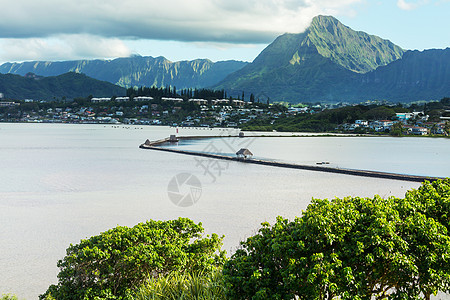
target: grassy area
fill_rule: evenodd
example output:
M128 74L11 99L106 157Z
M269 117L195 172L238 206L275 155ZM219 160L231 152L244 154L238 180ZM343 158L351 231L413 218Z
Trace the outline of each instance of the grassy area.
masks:
M18 300L18 297L14 295L10 294L2 294L0 300Z
M221 271L217 271L212 273L184 273L174 272L158 278L151 278L139 288L133 298L139 300L156 300L163 299L167 300L174 299L196 300L211 299L215 300L226 299L225 294L225 285Z

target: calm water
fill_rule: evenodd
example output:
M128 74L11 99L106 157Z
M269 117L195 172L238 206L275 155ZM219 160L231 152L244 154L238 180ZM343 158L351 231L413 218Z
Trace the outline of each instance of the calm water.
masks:
M164 127L137 127L88 125L25 124L0 124L0 293L13 292L26 299L35 299L52 283L56 282L57 260L62 258L68 245L118 225L130 226L149 219L170 219L182 216L201 222L207 231L225 235L224 248L231 253L242 240L255 232L263 221L273 222L277 215L293 218L306 208L312 197L321 198L343 197L348 195L371 196L378 194L384 197L392 195L403 196L406 190L420 186L415 183L267 167L234 162L217 164L197 161L194 157L139 149L138 145L148 139L159 139L175 133L175 129ZM445 154L449 150L450 140L407 138L356 138L303 137L295 138L218 139L181 143L179 148L214 152L217 148L223 153L235 153L243 141L252 143L249 147L257 157L313 164L317 161L329 161L334 166L437 176L449 176L450 161ZM174 205L169 199L167 190L170 180L179 173L190 173L198 177L202 185L202 196L194 206L183 208ZM179 135L219 135L224 131L216 130L180 129Z

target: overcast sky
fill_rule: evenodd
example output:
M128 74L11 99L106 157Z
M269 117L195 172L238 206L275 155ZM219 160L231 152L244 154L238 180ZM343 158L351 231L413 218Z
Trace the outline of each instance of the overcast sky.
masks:
M162 1L146 0L0 0L2 11L0 18L0 63L9 61L44 60L60 60L122 57L134 54L157 56L164 56L172 61L208 58L214 61L231 59L252 61L258 53L279 35L286 32L295 33L302 32L317 14L332 15L351 28L386 38L406 49L450 48L450 32L448 22L450 14L450 0L166 0Z

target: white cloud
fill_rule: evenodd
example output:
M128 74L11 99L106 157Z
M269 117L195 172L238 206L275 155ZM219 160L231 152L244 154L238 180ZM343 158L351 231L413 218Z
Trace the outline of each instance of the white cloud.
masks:
M0 37L43 37L59 34L88 34L109 37L190 41L203 41L245 43L258 43L267 42L283 32L302 32L316 14L335 14L348 11L349 7L362 0L201 0L167 0L163 1L153 0L80 0L76 1L62 0L18 0L11 1L2 8L3 14L0 19Z
M414 2L407 2L404 0L398 0L397 3L397 5L400 9L405 10L412 10L417 8L420 6L427 4L430 1L428 0L422 0Z
M0 18L0 61L47 60L60 60L86 58L127 56L131 52L126 45L132 40L155 40L203 43L223 47L229 44L235 44L237 48L243 45L267 44L277 36L286 32L302 32L310 23L313 17L319 14L329 15L348 14L352 11L352 5L366 0L186 0L76 0L16 0L3 3Z
M131 52L123 42L116 38L105 38L96 36L81 34L73 34L71 35L59 35L48 38L10 38L0 39L0 61L14 61L37 60L66 60L88 58L103 57L108 58L129 56Z

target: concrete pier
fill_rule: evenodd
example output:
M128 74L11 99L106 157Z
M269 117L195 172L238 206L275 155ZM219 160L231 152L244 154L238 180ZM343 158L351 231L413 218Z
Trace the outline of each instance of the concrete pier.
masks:
M420 176L412 175L383 172L351 169L345 169L330 167L326 167L318 165L304 165L289 163L252 159L246 159L244 160L237 157L233 157L222 155L212 154L200 152L189 151L160 147L157 146L169 141L169 137L165 139L140 145L141 150L142 149L161 151L194 156L205 157L213 159L218 159L253 164L284 168L306 170L349 175L367 177L417 182L430 181L435 181L444 178L436 177ZM179 137L177 139L183 139L185 138ZM217 139L217 136L213 137Z

